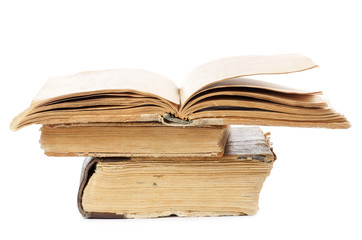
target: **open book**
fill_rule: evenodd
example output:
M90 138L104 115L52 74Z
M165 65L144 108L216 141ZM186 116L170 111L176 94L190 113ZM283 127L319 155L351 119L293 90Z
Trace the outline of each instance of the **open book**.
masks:
M172 125L198 126L207 125L231 125L235 124L250 125L263 125L309 127L348 128L350 125L346 118L329 107L326 101L320 97L321 91L305 91L247 78L254 75L277 74L286 74L311 69L318 66L310 59L300 55L291 54L289 55L255 56L244 56L221 59L200 66L193 70L185 79L180 89L170 80L157 74L143 70L131 69L124 69L84 72L69 76L49 79L34 99L30 107L14 119L11 125L11 129L16 130L29 124L67 124L117 122L152 122L156 121Z

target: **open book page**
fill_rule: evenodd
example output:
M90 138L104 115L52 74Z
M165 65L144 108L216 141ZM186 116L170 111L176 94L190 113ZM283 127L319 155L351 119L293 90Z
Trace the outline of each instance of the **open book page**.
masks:
M35 105L38 103L51 99L66 95L71 95L79 93L102 92L103 90L107 91L111 90L127 92L128 91L133 91L149 93L163 98L169 101L179 105L179 101L178 87L170 80L160 75L148 71L136 69L118 69L116 70L92 71L79 73L69 76L52 78L48 80L34 99L32 104Z
M199 91L202 88L215 82L237 77L241 77L266 74L281 74L301 71L313 68L317 66L310 58L296 54L287 54L283 55L259 56L243 56L226 58L210 62L200 66L193 70L186 78L180 90L181 105L184 105L186 101Z
M171 80L159 75L145 70L129 69L99 71L84 72L69 76L52 78L48 80L34 99L30 107L16 117L11 124L11 129L16 130L22 127L30 124L39 123L45 124L83 122L96 122L133 121L154 118L167 112L176 112L179 104L179 91L177 87Z
M291 94L302 94L300 95L309 94L322 94L322 92L320 91L312 91L300 89L293 88L288 86L281 85L269 82L254 79L237 77L237 78L228 79L223 81L219 81L211 84L199 90L198 93L208 90L212 89L230 87L240 87L260 89L267 90L284 93Z
M192 110L197 111L201 111L201 103L205 104L209 104L209 107L214 106L215 108L216 100L223 104L222 106L230 106L227 99L233 98L235 100L241 100L237 105L242 105L243 100L253 101L257 100L268 101L275 103L293 106L312 108L322 108L327 107L326 101L319 96L323 92L317 91L309 91L297 89L259 80L238 77L236 78L228 79L210 84L207 86L199 90L197 94L183 105L180 114L182 116L190 115Z

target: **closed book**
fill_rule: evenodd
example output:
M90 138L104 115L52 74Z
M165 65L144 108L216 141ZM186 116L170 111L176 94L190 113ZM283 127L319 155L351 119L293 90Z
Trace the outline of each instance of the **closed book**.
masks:
M191 157L222 156L224 152L224 148L229 134L229 126L223 126L186 127L178 126L167 126L160 123L97 123L99 124L57 125L42 125L40 143L47 156L82 156L105 157L165 157L186 156Z
M220 157L194 157L144 158L140 157L124 158L87 158L84 163L78 197L78 205L80 213L86 218L149 218L173 216L185 217L206 216L251 215L257 213L258 207L259 193L266 178L272 169L275 158L268 137L264 135L258 127L246 128L238 128L232 127L230 133L224 155Z

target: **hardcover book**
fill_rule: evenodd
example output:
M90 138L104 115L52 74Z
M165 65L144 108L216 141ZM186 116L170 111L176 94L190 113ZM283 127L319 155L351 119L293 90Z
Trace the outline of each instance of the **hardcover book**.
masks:
M183 157L161 158L87 158L84 163L78 197L78 204L79 210L84 217L93 218L148 218L172 216L186 217L201 216L251 215L257 213L258 207L259 193L266 178L269 174L276 159L267 136L257 127L245 128L238 128L232 127L223 157L195 157L187 158Z

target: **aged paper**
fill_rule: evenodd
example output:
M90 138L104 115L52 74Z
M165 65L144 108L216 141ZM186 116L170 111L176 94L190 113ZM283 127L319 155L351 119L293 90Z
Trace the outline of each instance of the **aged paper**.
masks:
M137 69L117 69L115 70L93 71L85 72L63 77L50 78L45 84L35 98L34 97L33 104L34 104L54 98L66 95L81 93L89 93L97 91L110 90L135 91L153 94L166 99L171 102L179 105L179 100L178 87L170 80L160 75L148 71Z
M202 88L218 81L239 77L243 77L255 75L272 74L281 74L301 71L313 68L317 66L310 58L296 54L286 54L284 55L256 56L242 56L226 58L213 61L202 65L193 70L186 78L180 90L181 105L183 105L187 100L198 92Z

